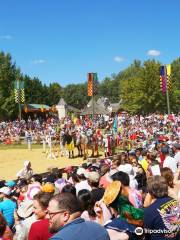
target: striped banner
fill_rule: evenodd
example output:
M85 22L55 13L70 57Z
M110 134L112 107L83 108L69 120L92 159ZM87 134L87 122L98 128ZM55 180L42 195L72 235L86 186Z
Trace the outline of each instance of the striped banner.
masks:
M88 73L88 88L87 86L88 89L87 90L88 96L92 96L93 94L93 73Z
M166 93L166 86L167 88L166 83L166 66L160 66L160 85L162 92L163 95L167 94Z

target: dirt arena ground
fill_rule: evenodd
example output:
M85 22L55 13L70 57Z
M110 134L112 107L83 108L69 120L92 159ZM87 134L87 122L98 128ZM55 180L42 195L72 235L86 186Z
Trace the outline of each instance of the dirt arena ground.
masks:
M42 148L40 149L34 149L30 150L26 149L12 149L0 150L0 179L10 180L12 179L16 179L16 174L23 166L24 161L27 160L31 161L32 165L32 167L35 173L39 173L46 172L47 168L50 167L56 167L61 168L72 165L79 165L83 162L82 158L78 158L70 159L63 157L59 157L58 159L52 160L46 158L46 154L42 152Z

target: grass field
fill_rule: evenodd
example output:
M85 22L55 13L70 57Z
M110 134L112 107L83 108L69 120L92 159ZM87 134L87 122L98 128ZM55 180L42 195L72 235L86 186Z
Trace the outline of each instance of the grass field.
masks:
M60 168L72 165L79 165L83 162L82 158L78 158L70 159L63 157L59 157L58 159L52 160L46 158L46 154L42 152L42 145L33 145L33 149L32 150L28 150L26 145L21 145L19 146L13 145L11 146L0 146L0 179L4 179L8 180L12 179L16 179L16 174L23 166L24 161L27 160L31 161L32 165L32 167L35 173L39 173L46 172L47 168L51 166Z

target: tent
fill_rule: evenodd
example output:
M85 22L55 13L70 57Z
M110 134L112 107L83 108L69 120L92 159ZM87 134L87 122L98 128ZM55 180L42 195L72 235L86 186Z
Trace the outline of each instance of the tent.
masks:
M23 107L24 112L28 113L29 112L42 112L51 111L51 107L47 105L43 104L24 104Z
M94 114L96 115L101 114L99 115L109 114L109 111L105 109L105 107L103 105L99 104L95 101L94 102ZM93 114L93 102L91 99L90 101L84 109L82 110L81 115L89 115Z

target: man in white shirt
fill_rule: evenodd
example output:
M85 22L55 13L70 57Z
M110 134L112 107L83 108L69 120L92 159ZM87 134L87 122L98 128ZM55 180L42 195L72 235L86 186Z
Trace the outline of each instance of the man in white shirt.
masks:
M163 147L161 150L161 152L165 155L165 159L163 163L163 167L167 167L171 169L174 174L176 173L177 169L177 163L176 159L175 159L169 155L169 151L168 147Z
M85 176L86 176L86 170L84 168L80 167L77 171L78 179L79 177L80 182L76 183L75 187L76 189L76 193L78 196L78 192L83 189L86 189L90 191L92 190L90 185L89 185L87 180Z

